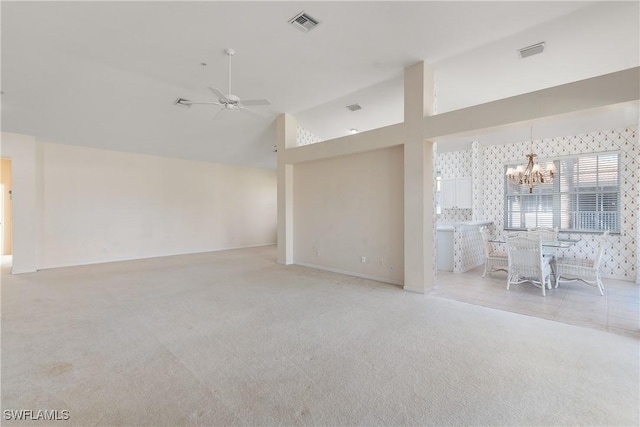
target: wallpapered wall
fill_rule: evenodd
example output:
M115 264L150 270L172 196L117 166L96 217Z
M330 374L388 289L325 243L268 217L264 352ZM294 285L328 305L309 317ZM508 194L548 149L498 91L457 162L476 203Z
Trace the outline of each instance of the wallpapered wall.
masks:
M299 146L307 145L317 143L323 140L306 129L299 126L297 126L296 141L296 145Z
M466 151L449 152L438 154L436 160L436 173L440 172L441 179L467 178L472 176L472 150L464 150ZM437 220L446 222L459 221L468 221L472 220L472 209L450 208L452 209L442 209L440 215L438 215Z
M484 263L484 241L479 231L480 227L476 226L456 226L454 232L454 261L453 272L458 273L465 272Z
M545 163L545 159L571 155L611 151L619 151L621 163L620 181L621 191L621 234L610 236L610 245L603 258L602 275L606 277L639 282L638 236L640 185L639 161L640 149L637 126L620 129L596 131L584 134L535 140L534 144L539 162ZM449 174L467 170L472 172L474 190L473 212L461 215L474 220L489 220L494 222L494 235L502 238L504 222L504 165L508 163L524 163L530 144L529 140L503 145L481 147L476 143L468 150L443 154L438 156L439 169L445 178L454 177ZM563 250L557 255L581 258L594 257L597 245L595 234L571 234L567 237L580 239L580 242L569 249ZM443 212L440 219L459 220L459 213Z

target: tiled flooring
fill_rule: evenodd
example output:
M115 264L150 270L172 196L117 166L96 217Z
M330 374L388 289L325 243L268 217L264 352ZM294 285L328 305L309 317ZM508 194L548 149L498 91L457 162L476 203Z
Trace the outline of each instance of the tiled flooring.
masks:
M640 286L631 282L608 279L604 279L605 295L601 296L596 288L580 282L561 283L557 289L548 290L546 297L542 296L540 289L529 283L511 286L511 290L506 290L506 273L496 272L482 279L483 266L465 272L456 274L439 270L435 289L429 294L436 296L488 307L542 318L575 325L587 327L640 338Z

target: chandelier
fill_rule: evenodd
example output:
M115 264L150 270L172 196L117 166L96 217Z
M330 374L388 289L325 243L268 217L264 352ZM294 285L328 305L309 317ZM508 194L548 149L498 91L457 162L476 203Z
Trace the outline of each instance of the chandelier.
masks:
M528 161L526 165L519 165L514 169L512 166L507 169L506 175L511 183L515 184L526 185L529 189L529 193L532 193L534 187L538 184L548 182L552 182L556 171L555 164L550 161L544 169L533 161L537 155L533 153L533 140L531 136L531 146L530 153L527 155Z

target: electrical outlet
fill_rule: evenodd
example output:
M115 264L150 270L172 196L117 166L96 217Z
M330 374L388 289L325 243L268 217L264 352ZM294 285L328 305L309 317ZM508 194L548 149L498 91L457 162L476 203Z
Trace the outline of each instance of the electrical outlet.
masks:
M361 263L366 263L367 259L366 261L366 256L362 256L361 259Z

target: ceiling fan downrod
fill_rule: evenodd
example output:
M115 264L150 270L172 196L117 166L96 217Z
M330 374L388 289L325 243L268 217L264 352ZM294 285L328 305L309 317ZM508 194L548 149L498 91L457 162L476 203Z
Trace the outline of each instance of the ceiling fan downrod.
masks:
M225 48L224 53L229 57L228 66L228 79L229 81L228 86L228 90L227 95L228 95L232 94L231 77L231 57L235 55L235 50L232 48Z

